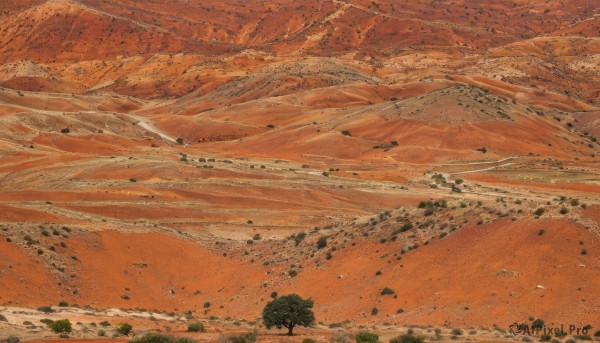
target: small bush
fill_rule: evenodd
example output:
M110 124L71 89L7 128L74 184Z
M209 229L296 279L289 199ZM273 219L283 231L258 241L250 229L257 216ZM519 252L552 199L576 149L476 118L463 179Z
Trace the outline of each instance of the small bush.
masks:
M68 335L72 330L72 326L69 320L67 319L61 319L63 320L58 320L47 324L48 327L54 332L58 334L62 337L67 337Z
M564 215L569 213L569 210L567 208L563 207L564 208L561 208L559 212Z
M356 343L378 343L379 341L379 337L377 334L369 332L364 331L358 333L355 338Z
M62 301L58 303L58 306L61 307L68 307L68 303L64 301Z
M320 237L318 241L317 242L317 249L322 249L326 247L327 245L327 238L325 237Z
M181 145L185 144L184 143L183 138L179 137L176 139L176 142Z
M189 324L187 329L189 333L190 332L204 332L205 330L204 325L201 323L192 323L190 324Z
M129 336L129 335L133 329L133 326L127 323L121 323L117 328L116 330L120 335Z
M68 128L63 128L62 130L61 128L61 133L66 134L70 133L70 129Z
M454 329L450 332L454 335L463 335L463 330L459 328L456 328Z
M395 338L391 340L390 339L390 343L421 343L425 342L423 337L406 334Z
M15 336L9 336L5 339L0 339L0 342L3 343L20 343L20 338L19 338Z
M307 338L303 339L302 343L317 343L316 340L310 338Z
M186 338L168 336L156 334L151 333L137 339L131 340L127 343L194 343L194 341L190 339Z
M539 208L534 211L534 215L538 216L542 216L544 214L545 210L544 208Z
M56 312L49 306L40 306L42 307L38 307L37 310L44 313L49 313Z
M379 312L377 308L373 308L371 311L371 315L375 316L375 314L376 316Z
M6 321L8 321L6 317L4 315L0 314L0 321L8 322Z
M252 331L254 332L249 332L240 336L228 337L228 341L232 343L251 343L256 342L258 334L257 331Z
M103 329L99 330L97 335L100 337L102 337L106 336L106 334L105 330L101 330Z
M381 291L381 295L391 295L395 294L395 291L390 288L386 287Z
M343 130L341 133L346 136L351 136L350 132L347 130Z

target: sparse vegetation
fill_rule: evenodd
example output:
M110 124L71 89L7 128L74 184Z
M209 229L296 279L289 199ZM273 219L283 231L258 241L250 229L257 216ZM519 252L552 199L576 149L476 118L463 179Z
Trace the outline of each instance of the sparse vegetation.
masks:
M129 341L128 343L196 343L192 340L187 338L169 336L152 333L145 335L142 337L135 339Z
M192 323L188 325L188 329L187 327L188 332L204 332L205 329L203 324L198 322L194 323Z
M71 333L72 329L72 325L68 319L61 319L63 320L59 320L48 323L47 326L54 332L58 334L62 337L68 337L68 334Z
M404 335L402 335L391 340L390 339L390 343L422 343L424 342L424 338L419 336L415 336L408 334Z
M317 249L322 249L326 247L327 245L327 238L325 237L320 237L318 241L317 242Z
M379 341L379 337L377 334L365 331L362 331L357 334L355 338L356 343L378 343Z
M395 294L394 290L390 289L392 288L385 287L381 292L381 295L391 295Z
M122 323L117 327L116 331L121 335L125 336L129 336L129 335L133 329L133 326L127 323Z
M463 333L464 333L462 329L458 328L455 328L450 332L454 335L458 335L456 336L463 335Z

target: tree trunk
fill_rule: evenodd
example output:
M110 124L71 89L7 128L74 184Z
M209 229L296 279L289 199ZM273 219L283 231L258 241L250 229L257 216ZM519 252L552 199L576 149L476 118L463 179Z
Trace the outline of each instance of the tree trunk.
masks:
M293 331L294 325L291 325L287 328L289 329L288 334L288 336L293 336Z

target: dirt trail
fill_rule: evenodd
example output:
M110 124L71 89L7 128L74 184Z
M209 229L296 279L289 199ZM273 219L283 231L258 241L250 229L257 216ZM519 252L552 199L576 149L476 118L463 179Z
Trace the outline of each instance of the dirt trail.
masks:
M171 136L160 130L153 125L148 119L138 116L130 114L128 114L129 117L137 121L136 125L138 125L144 129L155 134L156 134L165 140L177 144L177 140Z

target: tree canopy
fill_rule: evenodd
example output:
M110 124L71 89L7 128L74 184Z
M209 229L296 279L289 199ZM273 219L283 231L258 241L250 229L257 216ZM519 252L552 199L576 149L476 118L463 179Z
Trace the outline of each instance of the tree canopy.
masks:
M52 321L48 322L47 326L54 332L58 334L62 337L67 337L68 335L72 330L72 326L69 320L67 319L61 319L63 320Z
M309 326L314 323L315 319L314 313L311 309L314 303L312 299L304 299L296 294L292 294L279 297L269 302L265 307L262 314L263 322L268 330L274 327L280 329L284 327L288 329L288 335L293 335L293 330L295 326Z

